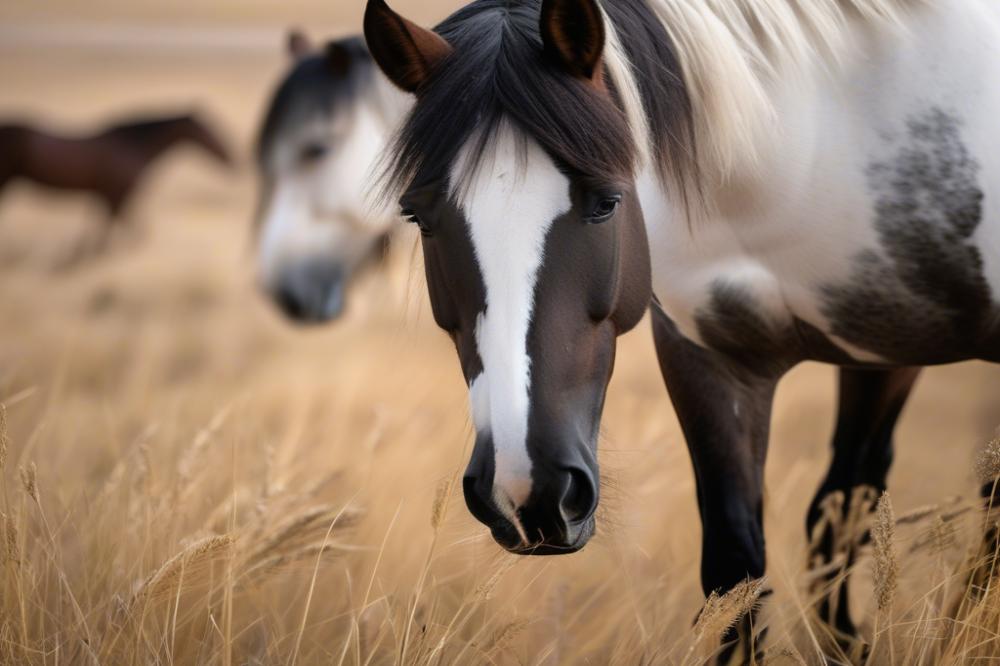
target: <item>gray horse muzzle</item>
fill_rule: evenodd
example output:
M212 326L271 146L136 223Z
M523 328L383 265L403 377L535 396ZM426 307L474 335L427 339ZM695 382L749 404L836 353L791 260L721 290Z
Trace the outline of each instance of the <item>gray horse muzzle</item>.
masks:
M295 267L287 270L271 289L271 296L286 316L295 321L302 323L321 323L335 320L342 314L345 305L347 276L340 267L322 263L314 263Z

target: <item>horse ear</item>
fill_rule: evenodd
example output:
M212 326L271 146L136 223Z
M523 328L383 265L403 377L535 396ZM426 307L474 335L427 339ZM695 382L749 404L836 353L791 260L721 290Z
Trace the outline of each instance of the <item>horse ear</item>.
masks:
M304 32L298 29L294 28L289 31L286 41L287 49L290 56L297 60L304 58L312 52L313 47L311 42Z
M437 66L452 53L453 49L443 38L432 31L421 27L397 14L382 0L368 0L364 21L364 32L367 43L374 59L386 76L396 85L407 92L416 93L428 80Z
M602 80L602 56L605 43L605 29L603 13L595 0L543 0L540 29L545 53L571 75L590 80L600 85Z

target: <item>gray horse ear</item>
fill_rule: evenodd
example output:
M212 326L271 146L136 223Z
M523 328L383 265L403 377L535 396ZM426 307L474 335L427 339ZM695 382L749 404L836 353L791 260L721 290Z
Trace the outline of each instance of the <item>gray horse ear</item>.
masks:
M392 10L384 0L368 0L364 20L364 33L370 52L380 68L393 83L406 92L417 93L430 78L434 71L453 51L451 45L439 35L404 18Z
M304 32L296 28L292 28L289 32L286 39L286 47L289 54L294 59L299 60L309 55L313 50L313 46L310 40Z
M540 30L545 54L554 62L571 75L590 80L600 85L602 81L602 57L605 44L605 33L604 16L596 0L544 0L541 11Z

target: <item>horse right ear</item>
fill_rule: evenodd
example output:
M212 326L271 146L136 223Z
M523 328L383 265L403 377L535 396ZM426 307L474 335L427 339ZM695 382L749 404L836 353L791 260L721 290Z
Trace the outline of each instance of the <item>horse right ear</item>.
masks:
M368 0L364 21L364 33L371 54L381 69L392 82L406 92L417 93L429 79L436 68L452 53L453 49L442 37L430 30L423 28L400 16L389 7L384 0Z
M301 30L293 28L289 32L286 40L287 50L290 56L296 60L299 60L309 55L313 50L312 44L308 37Z
M596 0L543 0L540 19L540 28L544 50L551 60L559 65L571 75L592 81L599 86L603 86L601 61L605 43L605 31L603 14Z

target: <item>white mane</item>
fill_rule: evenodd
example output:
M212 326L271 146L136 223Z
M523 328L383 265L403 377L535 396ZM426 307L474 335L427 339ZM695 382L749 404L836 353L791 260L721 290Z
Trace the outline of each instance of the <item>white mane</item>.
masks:
M928 0L647 0L673 42L692 107L694 137L697 151L691 173L700 175L703 185L725 182L736 170L754 166L758 132L762 123L774 117L770 89L773 81L838 66L849 42L850 31L860 23L902 25L902 15L908 7ZM619 90L639 145L646 147L642 156L647 158L651 144L635 75L622 46L621 39L609 22L605 62Z

